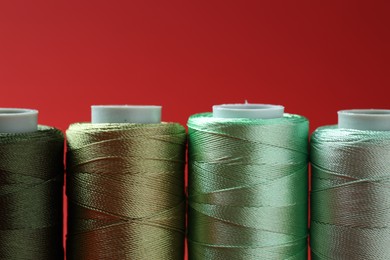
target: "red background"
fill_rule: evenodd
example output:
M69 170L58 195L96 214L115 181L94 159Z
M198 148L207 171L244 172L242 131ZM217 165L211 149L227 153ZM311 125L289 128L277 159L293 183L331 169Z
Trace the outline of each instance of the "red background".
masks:
M312 130L321 125L337 123L336 110L352 108L389 108L390 58L390 1L212 1L208 0L186 1L128 0L106 1L73 1L14 0L0 2L0 107L23 107L40 109L39 122L65 129L71 122L89 121L91 104L150 104L163 105L163 121L176 121L185 124L189 115L210 110L213 104L245 102L283 104L288 112L304 115L310 119Z

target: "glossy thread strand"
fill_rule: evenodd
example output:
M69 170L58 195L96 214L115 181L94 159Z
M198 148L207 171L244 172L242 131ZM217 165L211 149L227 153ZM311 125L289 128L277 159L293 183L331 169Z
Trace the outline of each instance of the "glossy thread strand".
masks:
M85 124L72 124L67 132L68 145L67 164L67 192L69 203L67 250L68 259L100 259L141 259L182 260L184 256L185 214L184 173L186 141L185 129L181 125L172 123L152 124Z
M353 259L380 260L389 259L390 253L390 131L370 131L339 129L335 126L321 127L313 133L311 144L312 182L311 205L311 247L313 260L332 259Z
M38 131L29 133L0 133L0 259L18 260L29 259L54 260L63 259L62 230L62 212L64 167L63 163L64 141L62 133L57 129L45 126L38 126Z
M217 260L236 259L296 259L307 260L307 187L308 139L308 121L300 116L285 114L283 118L273 119L217 119L209 113L191 116L188 122L189 134L189 227L188 235L189 243L189 260L213 259Z

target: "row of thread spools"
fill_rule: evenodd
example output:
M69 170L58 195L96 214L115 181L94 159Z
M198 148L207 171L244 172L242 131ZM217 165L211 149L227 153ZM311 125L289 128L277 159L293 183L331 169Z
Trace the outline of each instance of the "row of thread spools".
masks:
M67 131L66 188L68 207L66 253L68 259L184 259L184 238L188 238L188 259L307 259L309 233L312 259L390 259L390 110L352 110L340 111L338 125L318 128L313 134L308 148L308 121L302 116L284 113L283 106L251 104L213 106L213 112L194 115L188 119L188 135L184 127L176 123L161 123L161 106L92 106L92 123L73 123ZM64 138L60 131L52 127L37 125L37 111L21 109L0 109L0 259L62 259L62 203ZM308 212L308 168L309 158L312 170L310 214ZM184 184L187 144L188 142L188 187L187 200ZM188 222L186 226L187 204L188 208ZM309 215L312 223L308 229Z

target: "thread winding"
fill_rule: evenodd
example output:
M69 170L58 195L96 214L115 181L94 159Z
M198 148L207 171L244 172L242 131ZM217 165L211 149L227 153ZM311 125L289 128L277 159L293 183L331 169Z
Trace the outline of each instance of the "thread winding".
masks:
M180 125L172 123L150 124L95 124L81 123L71 125L67 131L68 148L67 157L67 192L69 204L68 219L67 253L68 259L184 259L185 211L184 174L186 142L185 128Z
M29 133L0 133L0 259L63 259L62 234L62 201L64 168L63 163L64 141L62 133L58 129L39 125L38 131Z
M286 114L281 118L273 119L233 119L213 118L210 113L191 116L188 121L189 133L189 182L188 186L189 198L188 229L189 259L307 259L307 198L308 122L304 117Z
M312 185L311 202L311 241L312 259L389 259L390 251L390 131L371 131L339 129L334 125L317 129L313 134L311 142Z

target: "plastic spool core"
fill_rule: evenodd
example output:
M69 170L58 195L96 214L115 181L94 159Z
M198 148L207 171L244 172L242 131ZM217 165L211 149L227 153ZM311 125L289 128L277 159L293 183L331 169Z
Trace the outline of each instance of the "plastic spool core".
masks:
M37 131L38 127L38 111L32 109L10 108L0 108L0 133L25 133Z
M161 106L149 106L127 105L95 105L91 107L91 121L93 124L102 123L133 123L152 124L161 123Z
M284 107L279 105L261 104L250 104L247 103L243 104L231 104L213 105L213 117L218 118L239 118L260 119L266 119L279 118L283 117Z
M350 110L344 110L338 111L338 127L341 128L361 130L384 131L390 131L390 110L384 109L354 109Z

